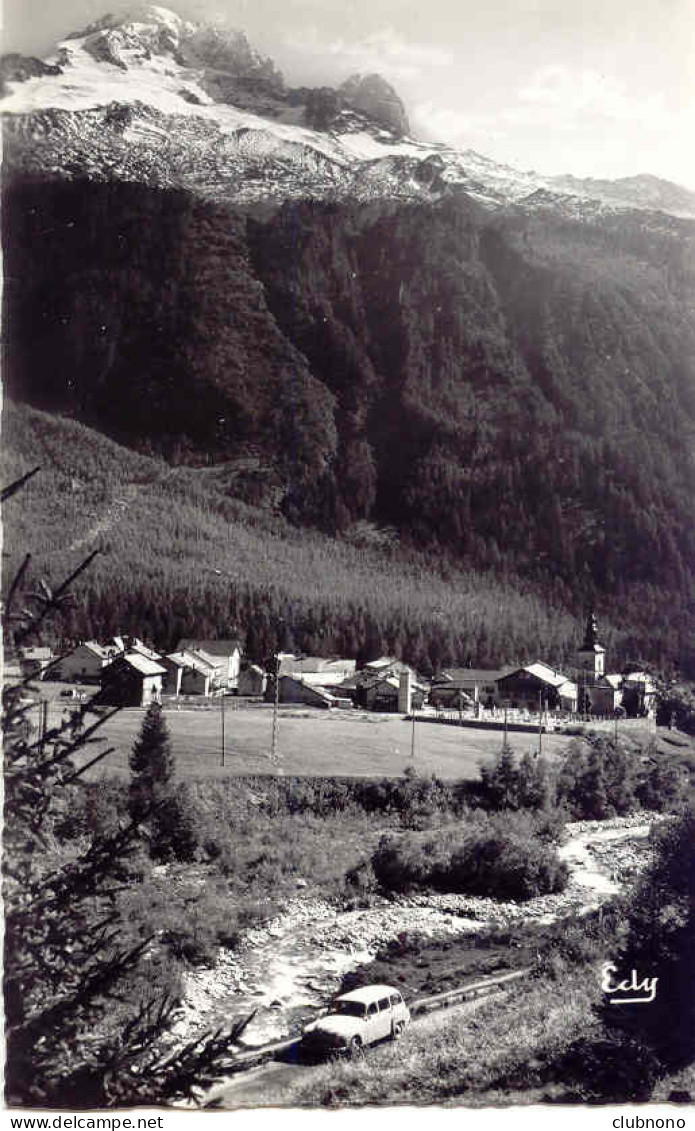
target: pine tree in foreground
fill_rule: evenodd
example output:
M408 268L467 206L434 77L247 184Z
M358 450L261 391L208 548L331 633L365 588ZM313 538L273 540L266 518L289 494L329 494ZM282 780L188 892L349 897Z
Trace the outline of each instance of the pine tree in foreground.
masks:
M35 689L27 679L3 689L3 744L5 775L5 805L3 883L5 922L3 983L5 1010L5 1099L10 1106L78 1109L165 1103L175 1098L191 1097L221 1075L248 1017L230 1031L203 1035L180 1047L170 1034L174 998L150 989L145 962L158 945L156 938L142 938L120 909L119 893L140 880L130 860L140 832L136 819L116 824L113 829L74 837L66 834L86 771L111 752L93 753L101 725L115 712L104 714L87 703L77 715L52 728L35 730L29 720L36 711ZM56 591L25 592L29 557L10 585L3 612L4 642L15 649L32 638L65 598L69 586L86 568L89 558ZM138 978L147 995L137 998L132 988Z

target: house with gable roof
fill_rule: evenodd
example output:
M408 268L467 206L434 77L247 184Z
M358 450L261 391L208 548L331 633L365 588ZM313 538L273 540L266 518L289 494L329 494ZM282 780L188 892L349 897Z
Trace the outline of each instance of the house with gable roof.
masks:
M218 685L228 690L233 690L237 688L243 650L241 643L238 638L221 639L200 639L186 638L179 641L176 651L190 653L201 657L207 662L213 664L216 674L215 680Z
M94 641L87 641L79 644L63 657L54 670L55 678L68 682L99 683L103 670L119 653L119 649L114 645L105 647Z
M51 647L35 646L21 649L19 659L20 672L23 677L42 680L54 657Z
M160 702L166 668L135 650L117 656L102 670L100 700L106 704L124 707L147 707L151 702Z
M165 669L164 693L175 694L210 696L215 688L218 670L212 659L207 657L202 653L183 650L162 657L160 662Z
M429 701L436 706L457 708L469 706L479 703L487 707L493 706L498 700L498 680L513 669L497 669L447 668L436 674L432 681Z
M578 703L578 688L576 683L565 675L540 660L507 673L497 680L498 695L500 704L514 708L523 708L537 712L540 703L543 709L561 709L575 713Z

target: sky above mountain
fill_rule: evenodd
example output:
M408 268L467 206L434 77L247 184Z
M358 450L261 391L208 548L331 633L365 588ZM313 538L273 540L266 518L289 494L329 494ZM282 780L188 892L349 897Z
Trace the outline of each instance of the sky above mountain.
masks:
M245 29L254 45L274 58L291 84L335 84L356 71L378 71L394 84L405 103L415 135L475 149L495 159L545 174L571 173L578 176L617 177L649 172L695 189L695 11L691 0L551 0L430 0L426 5L412 0L372 0L347 7L342 0L177 0L168 6L186 17ZM109 11L121 13L133 6L125 0L4 0L3 50L46 55L57 40Z

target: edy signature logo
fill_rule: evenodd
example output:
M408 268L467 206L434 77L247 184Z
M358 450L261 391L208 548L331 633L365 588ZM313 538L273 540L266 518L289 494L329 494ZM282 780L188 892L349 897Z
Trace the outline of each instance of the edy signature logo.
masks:
M615 983L611 981L611 976L617 973L618 968L614 963L606 962L602 967L601 990L610 995L623 995L632 993L641 995L632 997L622 996L615 996L609 997L609 1004L620 1004L649 1003L655 999L658 977L639 979L637 971L633 969L630 978Z

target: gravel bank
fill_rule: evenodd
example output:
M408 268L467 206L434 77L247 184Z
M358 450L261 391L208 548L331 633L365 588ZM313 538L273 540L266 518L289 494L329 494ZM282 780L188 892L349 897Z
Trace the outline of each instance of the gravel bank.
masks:
M526 922L548 923L557 917L585 914L635 879L651 859L648 824L643 816L600 822L580 822L567 826L567 839L559 853L570 867L571 879L565 892L519 903L459 895L420 895L384 900L367 910L344 911L321 899L296 897L276 919L246 932L241 946L236 952L222 951L213 970L195 970L188 975L185 999L172 1033L176 1037L187 1037L200 1028L208 1029L257 1011L245 1034L245 1043L255 1045L298 1033L303 1023L334 992L345 972L371 960L384 945L404 932L429 938L475 933L484 927Z

